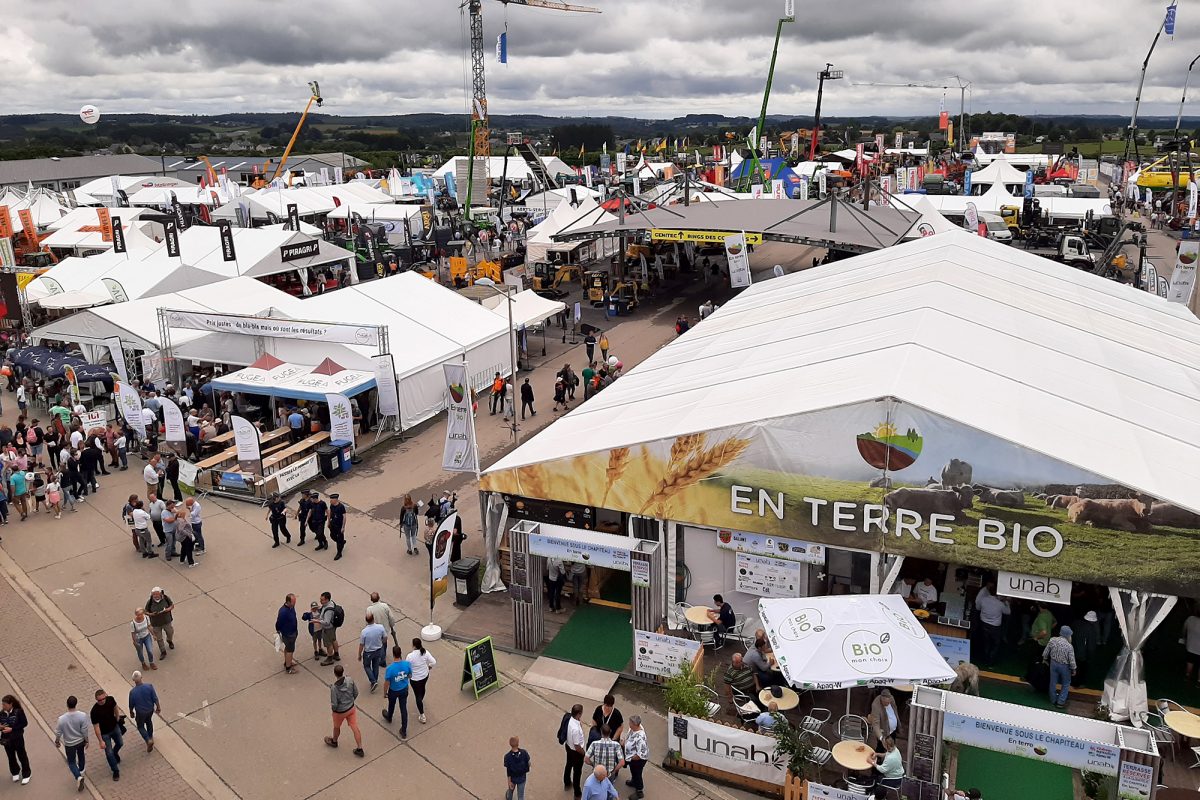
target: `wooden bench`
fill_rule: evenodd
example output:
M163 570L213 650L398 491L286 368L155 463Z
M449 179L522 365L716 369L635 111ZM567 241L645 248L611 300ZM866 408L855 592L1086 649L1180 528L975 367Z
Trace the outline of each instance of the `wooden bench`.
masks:
M308 451L313 450L318 446L328 441L330 437L328 432L322 431L269 456L263 460L263 469L264 475L269 475L277 468L283 467L299 457L308 455Z

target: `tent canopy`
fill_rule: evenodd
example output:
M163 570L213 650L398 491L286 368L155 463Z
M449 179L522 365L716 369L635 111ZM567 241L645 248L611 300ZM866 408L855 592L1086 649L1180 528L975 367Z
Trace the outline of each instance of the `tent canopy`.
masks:
M1005 160L998 160L972 174L972 185L984 185L1003 184L1011 186L1023 186L1026 181L1026 173L1017 169Z
M780 599L763 599L759 601L760 618L784 676L791 685L808 689L855 688L870 680L871 685L938 684L952 682L956 676L902 598L893 594L881 595L841 595Z
M564 302L551 300L538 295L534 290L525 290L512 296L512 319L515 328L535 326L564 310L566 306ZM508 323L508 300L494 295L484 299L483 305Z
M212 379L211 385L218 390L324 402L326 393L335 393L353 396L375 387L374 374L366 371L348 370L327 358L315 367L290 364L271 356L265 356L247 368Z
M525 466L736 425L757 424L892 397L1018 446L1200 514L1200 321L1181 305L966 232L955 230L753 285L600 393L497 462L483 477Z
M550 248L556 241L553 237L570 233L608 222L616 222L617 217L601 208L591 196L578 195L578 202L573 206L569 197L562 199L547 218L528 231L526 238L526 262L531 263L545 259Z

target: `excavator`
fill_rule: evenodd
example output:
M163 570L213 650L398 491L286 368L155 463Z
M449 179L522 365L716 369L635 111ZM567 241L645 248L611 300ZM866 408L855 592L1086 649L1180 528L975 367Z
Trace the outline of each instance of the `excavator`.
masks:
M272 159L268 159L263 168L262 176L253 182L252 188L261 189L268 185L280 176L284 169L312 106L314 101L318 107L323 106L323 98L320 93L319 86L315 80L308 83L310 91L310 96L288 144L277 166L268 178L267 174L271 168Z
M559 300L569 295L566 291L559 289L560 284L574 280L582 281L581 272L579 265L563 265L558 267L551 281L549 274L554 265L543 263L537 263L532 265L532 274L531 278L534 291L540 295L549 299Z

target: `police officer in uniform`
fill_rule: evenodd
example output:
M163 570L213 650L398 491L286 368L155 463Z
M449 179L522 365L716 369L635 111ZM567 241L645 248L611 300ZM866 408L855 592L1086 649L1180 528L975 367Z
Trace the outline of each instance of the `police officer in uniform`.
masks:
M328 506L320 497L319 493L314 490L309 493L310 499L308 524L317 542L316 551L328 549L328 543L324 530L328 512Z
M337 545L336 552L334 560L338 560L342 557L345 544L345 512L346 508L340 501L340 494L330 494L329 515L329 536Z
M301 492L300 498L298 504L297 517L299 528L299 537L298 546L304 545L311 508L311 501L308 492Z
M291 540L291 536L286 526L286 503L278 492L273 492L270 497L267 506L269 511L268 518L271 526L274 542L273 547L280 547L279 535L281 532L289 544Z

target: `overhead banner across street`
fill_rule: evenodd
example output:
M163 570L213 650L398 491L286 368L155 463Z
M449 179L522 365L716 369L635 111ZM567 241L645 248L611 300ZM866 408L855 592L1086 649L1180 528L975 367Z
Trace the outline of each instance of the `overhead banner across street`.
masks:
M683 230L677 229L651 229L652 240L658 242L673 242L723 244L729 236L737 234L744 235L747 244L759 245L764 241L761 233L742 233L734 231Z
M381 341L378 327L236 315L218 314L205 312L174 310L165 310L168 324L174 328L205 330L228 333L237 333L278 338L287 338L322 341L330 343L378 347Z

